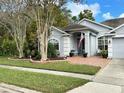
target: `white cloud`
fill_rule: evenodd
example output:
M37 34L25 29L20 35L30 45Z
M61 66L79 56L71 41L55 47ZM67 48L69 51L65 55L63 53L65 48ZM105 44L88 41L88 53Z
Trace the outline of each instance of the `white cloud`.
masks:
M100 13L100 5L97 3L92 4L88 5L86 4L82 5L84 4L79 4L72 2L68 2L67 4L67 8L71 10L72 11L72 15L75 16L76 16L82 11L86 9L88 9L92 11L93 13L94 18L96 15Z
M103 13L103 18L107 20L109 19L113 19L114 17L110 14L112 13L108 12L104 14Z
M119 18L124 18L124 13L123 13L121 14L120 14Z

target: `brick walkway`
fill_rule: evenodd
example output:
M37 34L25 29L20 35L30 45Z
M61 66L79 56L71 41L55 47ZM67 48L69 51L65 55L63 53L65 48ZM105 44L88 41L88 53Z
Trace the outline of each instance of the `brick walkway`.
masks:
M88 65L99 66L103 68L110 62L110 59L105 59L100 57L96 57L95 55L95 57L91 57L85 58L78 56L74 56L76 57L68 57L67 60L68 61L71 63L76 64L84 64Z

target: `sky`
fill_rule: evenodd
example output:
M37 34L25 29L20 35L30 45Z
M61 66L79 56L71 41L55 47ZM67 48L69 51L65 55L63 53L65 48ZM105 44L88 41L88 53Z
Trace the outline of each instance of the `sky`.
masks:
M124 17L124 0L87 0L87 3L86 4L80 3L78 4L71 1L70 0L67 4L67 8L71 10L72 11L72 15L75 16L79 14L79 13L85 9L89 9L92 10L93 14L94 17L97 22L101 22L107 20L116 18L120 18Z

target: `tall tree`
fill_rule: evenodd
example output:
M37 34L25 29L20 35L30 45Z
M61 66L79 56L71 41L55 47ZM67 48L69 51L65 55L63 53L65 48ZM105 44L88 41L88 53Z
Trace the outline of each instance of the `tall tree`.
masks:
M74 23L78 21L78 20L77 16L73 16L72 19Z
M73 15L72 20L75 22L79 21L85 18L93 21L96 19L93 17L93 14L91 10L86 9L86 11L85 9L82 13L81 11L78 16L74 16Z
M66 8L61 9L58 7L56 7L56 10L52 11L56 14L55 19L53 25L53 26L60 27L62 28L67 26L70 22L71 15L71 11Z
M56 16L57 16L57 13L54 13L54 11L56 8L57 6L59 9L63 9L65 2L69 0L25 0L27 5L27 8L32 12L29 14L34 14L31 16L35 19L37 28L37 37L40 44L40 51L41 57L41 61L47 60L47 54L48 42L48 38L49 34L48 34L50 30L50 27L54 24Z
M0 24L7 28L7 29L13 38L14 42L15 41L17 49L19 53L19 58L22 58L24 56L23 53L24 45L26 37L26 31L27 25L28 25L30 21L28 17L29 16L26 16L24 8L25 7L24 4L25 4L23 0L1 0L0 3L1 7L0 14L1 12Z
M78 14L79 21L83 19L83 18L87 18L87 19L95 21L94 20L96 19L94 19L92 11L87 9L87 10L82 11L84 12L80 12L79 16Z
M47 54L48 42L48 38L49 34L48 34L50 30L50 27L54 24L55 20L55 19L57 15L54 10L58 9L57 8L61 9L65 2L64 1L66 0L34 0L36 1L32 0L26 0L27 2L27 6L28 4L27 8L31 10L29 11L33 12L29 14L34 14L31 16L35 19L37 28L37 37L40 44L40 51L41 57L41 61L46 60L47 60Z

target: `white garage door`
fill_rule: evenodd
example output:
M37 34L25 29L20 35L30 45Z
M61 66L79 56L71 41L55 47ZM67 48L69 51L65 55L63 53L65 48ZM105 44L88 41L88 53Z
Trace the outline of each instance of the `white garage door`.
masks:
M113 49L112 47L113 51L113 58L124 58L124 38L113 38Z

